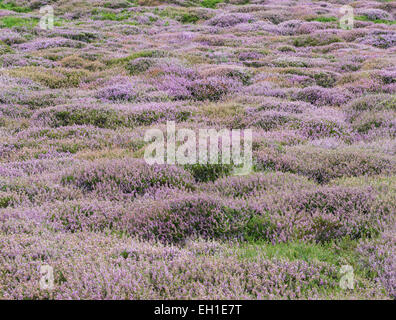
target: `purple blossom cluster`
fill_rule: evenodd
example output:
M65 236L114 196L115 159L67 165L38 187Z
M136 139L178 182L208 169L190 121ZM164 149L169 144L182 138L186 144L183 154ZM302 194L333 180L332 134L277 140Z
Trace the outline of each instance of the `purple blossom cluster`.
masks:
M173 166L155 165L149 166L144 160L132 159L123 159L114 161L103 161L83 163L79 165L66 170L61 177L61 182L65 185L73 185L85 192L95 192L102 198L113 198L125 196L130 197L134 197L156 189L162 187L171 187L185 189L193 189L193 179L187 172L180 168Z
M229 203L217 197L212 197L207 195L177 194L171 199L162 199L158 195L152 200L147 199L147 196L132 203L119 204L110 202L97 201L91 202L65 202L53 205L45 216L51 228L65 232L92 231L104 231L108 230L122 232L132 236L147 240L158 240L164 243L180 243L190 239L204 238L209 239L231 239L237 236L242 236L243 225L246 224L247 214L240 208L241 204Z
M160 75L158 88L167 93L170 98L183 100L188 99L202 101L210 100L215 101L219 100L230 94L237 92L242 88L243 84L241 79L234 75L231 71L225 74L201 76L194 70L180 66L169 66L167 64L161 67L155 67L152 72L159 72Z
M304 177L288 173L275 172L273 173L266 173L253 175L245 177L231 177L223 178L204 186L204 190L215 192L227 197L240 198L248 198L264 192L270 192L282 190L296 191L304 188L314 188L316 184Z
M17 234L1 236L1 264L4 275L0 280L3 288L2 297L10 299L133 299L194 299L198 298L217 299L298 299L323 297L323 286L336 288L338 277L336 268L321 262L310 263L303 261L267 260L261 257L254 261L241 260L229 254L229 250L219 245L220 254L207 253L210 243L202 242L183 249L97 233L77 234L49 233L26 235L22 236ZM38 285L40 277L39 272L41 261L53 266L56 289L42 291ZM18 266L13 262L19 261Z
M332 150L320 148L308 148L300 146L292 146L282 152L268 148L257 151L257 169L269 169L300 174L308 177L322 183L328 183L331 179L347 176L376 175L381 174L395 174L395 158L384 155L380 155L363 151L343 149Z
M361 39L361 43L370 45L376 47L386 49L396 46L396 33L392 32L394 33L373 34L370 35Z
M176 120L183 121L188 119L192 114L194 109L187 106L182 106L178 103L162 103L147 103L132 105L113 105L109 106L97 105L62 105L54 107L40 109L33 114L32 118L32 122L43 126L47 126L55 128L76 125L89 125L101 128L107 128L132 127L164 122L167 120Z
M133 84L131 83L119 83L121 84L117 84L109 86L99 90L96 96L98 98L103 100L116 101L133 101L137 100L137 93L135 88Z
M25 52L40 50L49 48L68 47L73 47L77 48L81 47L81 44L75 41L70 40L62 38L45 38L43 39L35 39L34 41L22 43L22 44L17 45L17 48L22 51Z
M362 242L358 250L361 259L360 263L365 267L367 267L376 274L376 279L384 288L389 295L394 299L396 298L396 272L395 235L394 231L389 231L384 234L380 240L373 243L366 241Z
M357 14L360 15L367 17L370 20L393 20L392 14L386 11L379 9L367 8L369 9L361 9L357 11Z
M235 26L235 25L243 23L248 23L254 22L254 18L253 16L249 14L239 13L233 13L229 14L221 14L216 16L208 21L208 24L212 26L216 26L224 28L229 27Z
M247 225L248 231L246 236L256 238L263 238L273 242L283 242L298 239L321 241L346 237L354 238L371 237L379 234L385 226L393 217L388 215L389 208L385 205L380 208L375 207L376 199L370 190L365 190L341 187L323 187L315 190L309 189L290 193L289 191L279 192L275 195L261 194L251 201L250 209L255 213Z
M18 44L23 42L25 41L23 37L17 32L12 30L7 29L3 31L0 36L0 41L1 41L8 45Z
M347 94L337 89L325 88L317 86L309 87L299 90L293 94L293 99L305 101L318 106L331 105L337 105L337 106L345 104L350 100L350 96Z

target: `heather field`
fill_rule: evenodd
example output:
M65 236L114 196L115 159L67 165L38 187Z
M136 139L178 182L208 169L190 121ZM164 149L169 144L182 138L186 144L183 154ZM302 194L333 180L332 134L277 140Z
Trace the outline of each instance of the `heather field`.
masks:
M0 299L396 299L396 1L247 0L0 0ZM252 130L252 171L243 173L235 171L235 164L148 164L144 156L149 143L144 137L148 129L166 130L169 121L198 133L201 128ZM54 28L42 29L40 9L48 4L54 8ZM342 5L353 7L354 25L350 29L340 26ZM43 285L43 265L53 269L53 287Z

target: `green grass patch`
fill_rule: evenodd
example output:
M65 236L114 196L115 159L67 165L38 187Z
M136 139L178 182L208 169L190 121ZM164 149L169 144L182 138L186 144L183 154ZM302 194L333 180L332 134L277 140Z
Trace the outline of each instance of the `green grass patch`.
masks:
M324 243L298 242L293 242L273 244L267 242L261 241L246 243L241 243L233 248L234 252L238 259L255 261L260 258L291 261L304 261L310 264L321 262L340 270L343 265L350 265L353 269L355 281L355 293L361 292L374 285L376 274L362 265L360 256L356 251L359 241L347 238ZM312 285L317 288L320 293L326 297L336 297L343 298L347 293L338 286L332 287L326 287L312 283ZM338 273L337 278L342 276ZM332 279L326 279L331 281Z
M303 260L308 262L317 261L327 262L331 264L339 264L340 260L343 260L342 256L336 255L332 248L332 244L321 244L298 242L272 244L265 242L252 242L254 243L243 244L239 250L238 248L238 256L243 259L254 259L260 256L264 256L270 259L286 259L290 261L299 260Z
M205 182L214 181L222 177L227 176L231 174L233 170L233 164L197 164L189 164L184 166L185 169L191 173L197 182Z
M55 17L54 20L54 26L57 27L63 26L65 22L66 23L70 21L65 19Z
M396 20L382 20L380 19L372 20L365 16L356 16L355 19L359 21L374 22L372 23L381 24L394 25L396 24Z
M14 3L16 2L10 2L4 3L4 1L2 0L0 0L0 9L8 10L20 13L27 13L32 11L30 8L26 7L21 7L16 4Z
M0 18L0 28L24 27L32 28L36 26L38 24L39 20L40 19L34 18L25 18L17 17L5 16L7 17Z
M201 19L192 11L186 8L181 8L167 7L163 9L157 9L159 8L154 9L153 13L157 14L159 16L164 19L167 18L178 21L182 23L196 23L196 22Z
M207 8L212 8L212 9L216 8L216 5L220 3L224 2L224 0L204 0L201 2L201 6Z
M315 18L310 18L306 20L309 21L314 21L326 23L331 22L337 22L338 20L338 18L336 17L317 17Z
M110 12L101 12L100 14L100 18L101 20L105 20L118 21L126 20L130 17L127 15L121 14L117 14Z
M308 262L322 262L339 267L347 264L352 266L356 275L361 278L372 279L372 272L364 268L360 263L360 256L356 251L359 241L347 237L340 239L322 243L307 242L299 241L273 244L266 241L258 241L242 243L234 248L235 252L239 259L243 259L254 260L260 257L264 257L268 259L284 259L289 261L302 260Z
M181 20L182 23L196 23L199 19L199 17L193 14L189 14L187 13L182 15L180 20Z

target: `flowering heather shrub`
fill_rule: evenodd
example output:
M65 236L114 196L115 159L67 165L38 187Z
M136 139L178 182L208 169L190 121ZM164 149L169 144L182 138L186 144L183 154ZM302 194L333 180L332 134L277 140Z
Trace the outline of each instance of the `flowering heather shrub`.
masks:
M392 93L392 91L389 92L387 86L384 86L379 79L375 79L374 77L367 78L369 77L364 77L354 81L352 83L348 83L344 85L344 89L356 96L364 96L369 94L382 93Z
M81 203L77 202L59 204L48 210L47 218L51 228L70 232L83 231L102 231L107 229L123 231L129 234L147 239L157 239L163 242L177 242L184 241L188 238L202 237L211 239L218 238L240 237L243 231L246 237L251 238L266 239L273 242L286 241L292 239L314 239L321 241L345 236L360 237L377 232L382 225L378 225L379 212L371 211L373 200L369 194L352 189L333 188L319 191L295 192L291 195L287 192L280 202L267 196L251 201L248 209L236 202L223 201L218 198L204 195L180 195L169 201L160 200L141 202L125 206L108 202ZM293 211L289 211L290 206L295 207ZM294 228L289 224L294 220ZM271 212L270 216L266 218L267 212ZM270 225L277 226L272 229ZM283 215L278 214L283 211Z
M214 67L216 68L211 68L201 71L201 76L208 78L209 77L225 77L238 81L242 81L243 85L247 85L251 84L251 80L252 76L249 70L243 69L245 68L223 67Z
M16 200L14 196L12 194L1 191L0 194L0 208L6 208L12 206L14 206Z
M192 82L198 78L198 74L192 69L183 67L183 66L165 63L165 64L153 67L148 72L160 77L157 85L158 89L166 92L171 98L175 99L187 99L191 98L191 93L188 87Z
M202 185L202 190L210 192L215 192L227 197L242 198L247 198L263 192L270 192L287 189L288 190L300 190L303 188L310 188L316 186L313 182L304 177L288 173L276 172L271 172L267 173L259 173L243 177L234 176L234 177L220 179L212 183Z
M137 125L146 125L154 123L158 123L168 121L184 121L188 119L194 112L194 108L189 107L181 105L177 103L147 103L145 104L140 104L133 107L126 106L125 109L128 116L128 122ZM122 105L119 110L123 110Z
M258 111L254 108L248 108L246 111L247 120L246 118L245 121L247 127L252 126L256 126L268 131L289 123L295 120L295 115L285 112L270 110L264 110Z
M375 95L369 95L359 98L353 100L348 104L347 108L347 112L354 114L367 111L396 110L396 97L391 95L381 94Z
M298 20L288 20L290 21L285 21L278 24L278 32L282 35L292 35L296 34L297 30L299 30L300 27L302 23L302 21Z
M193 80L197 79L198 75L196 71L194 69L186 67L175 61L170 60L158 65L153 66L150 71L151 71L153 75L166 75L179 77L191 80Z
M348 142L351 138L351 131L345 119L345 115L342 111L335 108L325 107L320 108L314 108L310 110L308 109L303 113L296 115L297 121L291 124L292 128L297 129L301 135L314 139L326 137L338 137Z
M59 172L60 168L65 168L74 165L78 160L71 158L63 158L58 159L39 159L23 161L9 162L1 166L0 167L0 177L16 177L37 175L47 173Z
M297 67L302 68L311 67L313 66L310 61L305 60L300 58L294 57L281 57L272 61L273 66L278 67Z
M293 99L300 100L308 102L314 105L320 106L327 105L334 105L338 106L344 104L350 100L350 96L346 93L338 89L334 89L324 88L317 86L312 87L308 87L300 90L293 94Z
M321 183L326 183L332 179L344 176L375 175L376 174L394 174L395 170L395 159L392 157L379 155L372 153L362 152L351 150L331 150L316 148L294 147L289 147L285 153L275 152L267 150L263 150L257 153L257 169L261 170L266 169L270 169L301 174L313 179Z
M326 137L339 137L346 140L350 139L350 134L349 130L345 127L343 123L339 122L339 123L326 119L317 119L313 119L307 120L304 119L300 121L295 125L293 127L297 128L299 133L303 136L313 139L318 139Z
M336 73L332 72L317 72L319 73L315 73L313 77L317 85L327 88L333 87L336 83L337 79L338 78Z
M80 198L82 193L78 190L62 186L56 183L56 175L52 174L45 174L47 175L42 175L25 178L19 178L15 179L5 178L0 180L0 190L6 193L1 196L3 205L2 207L6 207L12 204L20 206L23 205L39 204L52 201L58 200L62 201L72 199Z
M108 128L121 126L124 122L117 115L116 111L108 108L98 108L87 106L84 107L80 106L70 106L60 107L55 107L38 110L33 116L32 120L37 123L52 127L57 127L73 125L92 125L103 128Z
M375 196L370 190L363 190L355 188L323 187L318 190L308 189L291 193L287 191L282 192L280 198L279 193L270 195L264 194L254 199L250 199L250 209L254 214L247 225L245 233L246 238L257 240L264 239L274 242L282 242L300 239L322 241L346 237L356 238L376 236L393 217L389 213L389 208L385 206L378 210L375 206Z
M314 33L319 30L325 28L322 23L314 21L312 22L302 22L296 30L297 34L309 34Z
M255 83L245 88L244 88L243 92L249 95L258 96L273 97L282 98L286 98L287 94L287 90L282 88L279 88L273 85L272 83L263 81L264 82Z
M312 188L293 192L283 191L279 197L279 193L263 194L249 201L256 214L250 221L247 230L247 236L256 239L263 237L276 242L294 239L309 239L317 241L326 241L332 239L342 238L346 236L356 238L377 236L394 218L394 209L391 203L380 200L381 196L369 188L365 190L360 188L323 187L318 189Z
M28 51L32 51L50 48L63 47L73 47L77 48L81 47L81 43L74 41L62 38L51 38L49 39L37 39L31 42L26 42L17 46L17 48L24 52Z
M16 148L15 145L11 144L4 144L0 146L0 156L6 158L7 155L15 151Z
M37 66L41 66L47 68L53 68L58 66L60 65L56 62L40 57L34 57L22 55L10 54L5 54L1 56L0 60L3 67L16 67Z
M396 46L396 33L388 33L384 34L372 34L365 37L361 38L360 42L364 44L370 45L376 47L385 49L390 48Z
M310 111L316 108L312 104L300 101L291 101L284 99L278 99L272 97L268 98L263 97L260 101L259 107L256 108L257 111L266 110L275 110L290 113L296 114L300 114L308 110Z
M220 99L229 93L233 93L237 91L242 87L242 83L237 80L229 78L223 77L209 77L205 79L199 79L192 82L188 87L189 91L190 91L193 98L197 100L202 101L206 100L215 101Z
M267 20L274 24L278 24L284 21L286 21L292 19L292 16L290 12L290 8L288 8L288 10L281 11L277 10L277 8L270 7L269 10L267 10L260 12L259 17L262 20L266 21Z
M222 76L214 76L192 80L183 77L165 76L161 79L163 83L159 85L159 89L166 91L169 96L175 99L191 99L201 101L209 100L214 101L219 100L227 95L239 91L243 83L236 79Z
M391 298L396 299L396 255L395 250L396 244L395 233L391 231L383 235L380 240L374 242L362 241L357 251L360 255L360 262L370 273L374 273L376 280L381 283Z
M40 67L30 66L25 67L15 68L10 70L9 75L21 78L27 78L39 83L52 89L78 87L81 82L86 76L87 74L85 70L78 69L56 68L51 69Z
M99 99L113 101L134 101L138 99L138 94L135 87L132 83L120 83L122 84L111 85L102 89L99 90L96 96Z
M164 75L166 76L161 77L161 81L158 86L159 89L167 93L167 95L175 100L185 100L191 98L191 92L187 86L192 84L192 82L190 79L178 76Z
M352 123L352 128L361 134L366 134L375 130L377 131L387 129L390 135L394 135L396 130L394 121L395 117L396 103L395 97L391 95L378 94L376 95L368 95L364 97L353 100L351 103L347 105L345 109L348 116L348 120Z
M18 44L24 42L25 40L20 34L12 30L3 30L3 31L0 36L0 41L8 45Z
M357 11L357 14L365 17L370 20L392 20L392 15L389 13L383 10L379 9L361 9Z
M232 14L224 14L218 15L208 21L207 23L212 26L216 26L224 28L234 26L238 24L250 22L254 22L254 18L250 14L238 13L234 13Z
M94 232L120 229L119 221L128 213L128 206L121 205L115 202L107 201L90 201L84 198L84 201L61 202L53 204L44 216L50 228L58 231L71 232Z
M64 58L60 61L60 64L64 67L68 68L85 69L91 71L95 71L102 70L105 66L101 63L96 61L92 61L88 60L76 55L71 55Z
M345 177L333 180L330 185L346 186L351 187L357 187L368 186L377 191L379 195L383 195L385 196L389 195L393 196L393 194L396 189L396 178L393 176L378 175L369 177L368 176L358 177ZM393 201L396 201L394 198Z
M244 51L240 53L239 53L238 57L240 61L253 60L259 60L264 57L264 54L260 53L261 52L249 51Z
M193 178L183 169L174 166L154 165L147 165L144 160L132 159L124 159L122 160L107 160L81 164L68 170L62 174L61 182L65 185L73 185L86 192L96 191L102 198L124 196L134 197L163 186L185 189L193 189Z
M39 90L44 88L42 85L38 84L32 80L31 79L23 78L16 78L9 76L3 74L3 75L0 76L0 82L3 88L14 88L15 92L16 91L21 89L17 87L22 87L26 89L27 90Z
M307 141L306 137L302 136L300 133L295 130L286 129L286 130L267 131L261 130L255 131L257 132L253 137L253 143L254 149L258 149L261 147L271 145L280 146L297 145L303 143Z
M147 125L162 122L168 120L173 120L184 121L192 114L192 108L183 107L173 103L148 103L150 104L132 105L118 105L109 107L99 106L83 106L79 105L65 106L60 106L38 110L31 118L36 123L52 127L58 127L74 125L92 125L101 128L134 127L140 125Z
M304 87L312 85L313 83L312 79L308 76L302 75L291 75L289 76L288 77L288 81L290 84L290 86L298 85L302 87Z
M136 59L131 61L127 63L126 68L129 72L132 75L136 75L146 71L151 67L155 64L154 63L153 59L147 58L138 58Z
M373 130L388 128L390 129L390 134L396 134L395 120L396 118L396 112L384 111L380 112L363 112L354 118L352 122L352 126L354 130L361 134L365 134Z
M226 253L219 256L208 254L200 255L191 250L154 244L97 233L75 234L54 234L45 233L40 236L36 235L24 236L16 234L9 236L2 236L1 247L3 253L0 265L5 276L0 279L2 287L6 289L1 293L4 298L20 299L24 297L34 299L194 299L277 299L319 297L323 295L323 288L335 288L339 280L338 270L330 265L320 262L309 263L301 260L292 261L260 259L254 260L241 260ZM38 269L43 262L52 265L55 271L55 291L40 291L38 284L40 276ZM16 258L20 262L18 267L10 261Z
M117 129L119 130L104 129L91 126L81 125L82 126L74 125L59 128L39 127L30 128L20 132L17 136L18 140L23 141L24 145L34 145L63 146L69 142L83 149L86 148L90 150L101 149L110 146L123 148L125 147L131 150L136 151L144 146L144 133L125 128Z
M340 42L341 42L341 39L337 36L333 34L329 33L325 34L320 30L319 30L309 35L303 35L298 37L293 40L293 45L296 47L310 47L325 46L333 43Z
M246 220L238 203L229 203L218 198L205 195L179 194L174 194L171 200L147 200L143 202L139 199L133 203L122 203L104 201L82 202L78 201L59 203L48 209L46 216L49 227L54 229L68 232L91 231L101 231L110 230L122 232L145 239L155 239L165 243L176 243L185 241L189 238L203 237L209 239L238 237Z
M243 205L234 201L221 200L220 198L209 196L205 194L187 194L185 195L176 196L171 200L165 201L161 200L150 203L140 205L136 205L137 211L127 215L123 222L126 227L127 232L133 235L139 235L147 239L157 239L163 242L168 242L173 243L182 242L189 238L193 238L201 237L207 239L231 239L238 238L241 234L242 228L248 217L240 208Z
M0 230L1 234L6 236L14 234L33 234L38 231L39 232L44 230L43 225L45 213L41 208L22 207L12 208L9 207L4 209L0 209Z
M388 85L391 84L396 83L396 70L382 70L384 71L379 71L375 76L379 77L381 81L384 85Z
M61 28L57 28L53 30L52 29L50 37L61 37L77 41L89 43L102 37L102 36L99 32L92 30L86 29L88 30L80 29Z

